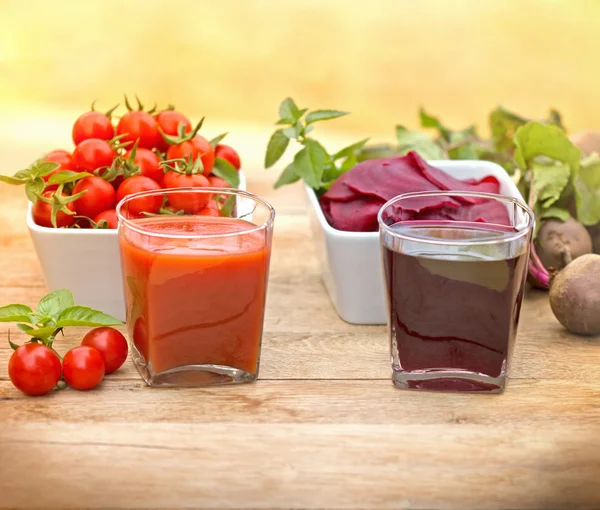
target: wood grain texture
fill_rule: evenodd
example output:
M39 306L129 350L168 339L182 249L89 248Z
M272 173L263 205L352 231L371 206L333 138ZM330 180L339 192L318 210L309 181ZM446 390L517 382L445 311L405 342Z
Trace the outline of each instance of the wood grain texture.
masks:
M544 293L530 290L524 303L509 384L505 394L493 396L425 393L395 390L390 381L388 341L384 326L352 326L338 319L321 284L300 187L287 190L284 200L271 190L270 176L251 172L249 188L274 202L283 201L277 217L259 382L249 385L203 389L151 389L145 386L130 362L89 393L67 389L41 398L27 398L12 386L5 371L11 350L3 339L8 326L0 328L0 508L350 508L373 509L402 508L486 508L600 508L600 447L597 439L600 427L600 340L577 338L565 332L553 318ZM36 257L24 226L25 202L20 191L3 187L0 214L0 304L20 301L34 306L45 291ZM56 345L61 351L78 344L82 330L72 329ZM23 338L11 331L17 342Z

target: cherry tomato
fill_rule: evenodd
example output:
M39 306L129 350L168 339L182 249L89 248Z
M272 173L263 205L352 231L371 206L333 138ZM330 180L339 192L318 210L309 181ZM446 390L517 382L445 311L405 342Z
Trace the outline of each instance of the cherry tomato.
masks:
M88 332L84 337L82 341L82 345L88 346L97 350L101 355L104 361L105 367L105 373L109 374L114 372L120 368L126 360L128 352L128 346L127 341L121 332L111 327L98 327Z
M48 347L42 344L34 343L27 343L17 348L10 357L8 369L10 379L14 386L28 395L36 396L46 394L54 388L60 379L61 373L61 363L59 357Z
M118 229L118 220L116 212L114 209L106 210L97 215L93 220L96 224L100 224L105 221L107 224L104 228L113 229Z
M105 374L105 367L103 358L99 351L91 347L82 345L71 349L66 353L63 359L63 376L68 385L77 390L89 390L97 386L102 380Z
M160 165L160 159L157 154L148 149L138 148L134 159L135 164L140 167L140 175L148 177L159 183L164 176L164 172ZM127 151L125 155L125 159L129 159L131 155L131 151Z
M211 193L193 193L169 193L168 198L171 205L178 210L182 210L188 214L193 214L198 212L205 208L211 197ZM172 171L168 171L165 175L163 181L164 188L180 188L195 187L200 188L210 186L209 180L204 175L198 174L183 174Z
M179 124L185 124L185 133L191 132L192 128L190 121L186 116L173 110L166 110L161 112L156 116L156 120L160 129L165 135L178 136L178 128ZM155 146L160 152L167 152L169 145L159 132Z
M51 221L51 214L52 208L51 204L46 203L41 200L37 200L33 206L33 210L32 210L34 222L38 225L44 227L53 228ZM74 215L69 215L62 211L58 211L56 218L57 227L66 227L72 225L75 221ZM55 191L45 191L41 196L48 198L52 197ZM75 212L75 203L71 202L66 205L67 209ZM66 196L64 193L62 196Z
M148 113L143 111L130 111L121 118L117 126L117 135L127 135L120 139L121 143L126 142L131 142L131 147L137 140L139 148L151 149L155 146L158 134L158 124L154 117Z
M215 157L224 159L230 163L235 169L239 171L241 166L240 158L237 152L231 147L227 145L222 144L218 144L215 148Z
M123 181L117 191L117 202L119 202L125 197L132 194L144 191L160 190L161 186L153 180L148 177L136 175ZM157 213L162 205L163 199L159 194L158 196L139 197L128 202L126 210L127 215L133 217L139 216L142 212Z
M75 122L72 129L72 138L75 145L79 144L83 141L89 139L111 140L115 136L115 131L110 119L105 114L95 111L90 111L81 115Z
M170 146L167 153L167 159L187 159L191 158L193 162L200 156L204 168L203 173L206 177L210 174L214 165L215 154L213 149L209 142L205 138L200 135L196 135L192 140L186 141L179 144Z
M221 217L222 215L216 207L211 207L207 206L198 213L196 215L203 216Z
M42 179L47 182L51 176L59 172L69 170L75 170L75 167L71 153L65 150L60 149L49 152L44 158L45 161L48 161L58 163L60 166L48 174L44 175ZM58 188L58 185L49 185L51 186L46 186L45 190L53 190Z
M98 168L107 167L111 166L115 157L115 153L112 147L104 140L92 138L83 141L77 145L73 153L73 160L77 169L81 171L86 171L91 173Z
M78 180L73 189L73 195L87 190L84 194L75 201L75 208L78 215L93 218L105 210L114 209L116 202L116 193L112 185L100 177L95 176L91 176Z
M209 179L210 185L211 187L222 188L231 188L231 186L228 182L221 178L216 176L211 176L207 179Z

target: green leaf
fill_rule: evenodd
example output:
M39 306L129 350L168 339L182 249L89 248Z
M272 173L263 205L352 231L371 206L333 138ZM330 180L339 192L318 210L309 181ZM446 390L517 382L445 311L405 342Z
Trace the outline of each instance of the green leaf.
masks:
M214 166L212 170L213 174L223 179L234 188L238 188L240 184L240 180L238 172L227 160L220 158L216 158L214 162Z
M288 184L292 184L300 180L301 178L296 172L294 165L294 163L290 163L282 172L274 186L275 189L281 188L280 187Z
M575 185L578 193L577 206L577 212L578 220L585 225L594 225L600 222L600 156L594 153L582 161L578 174L575 180Z
M515 135L514 140L516 146L515 157L517 165L523 169L528 168L533 160L539 156L544 156L564 163L569 166L572 172L578 172L580 161L580 152L559 127L552 125L547 125L534 121L526 124L518 128Z
M396 128L396 136L399 144L398 149L399 154L405 154L411 151L416 151L423 159L434 160L446 159L446 155L444 151L438 143L430 138L427 134L416 131L408 131L405 127L398 125Z
M365 138L365 139L345 147L337 152L333 155L333 159L336 160L351 156L352 155L356 155L365 145L369 140L369 138Z
M27 333L32 330L34 329L31 325L20 323L16 324L16 325L19 330L25 333Z
M532 194L534 203L539 201L540 207L547 208L551 206L559 200L565 187L568 185L570 177L570 167L564 163L554 162L547 164L533 162L531 167L533 178L533 190Z
M567 221L570 217L569 211L565 208L554 206L544 209L540 209L538 219L557 219L563 222Z
M336 110L316 110L310 112L306 117L306 124L308 125L318 121L329 120L341 117L349 114L349 112L340 111Z
M49 327L36 328L38 329L32 328L23 332L30 336L35 338L39 338L43 340L47 340L51 336L53 335L58 328L54 326L47 326Z
M326 155L326 151L319 143L312 139L306 139L306 146L296 154L294 160L294 165L296 173L305 181L307 185L314 189L319 189L325 163Z
M42 177L52 172L57 169L60 165L58 163L50 161L38 160L28 169L33 177Z
M400 155L398 149L394 146L390 144L374 144L362 148L357 155L357 160L360 162L367 160L386 158L393 157Z
M293 99L288 97L280 104L279 111L280 118L283 120L289 120L293 123L300 119L307 109L301 110L299 109L293 100Z
M219 210L224 216L231 217L233 213L236 203L236 196L234 195L229 195L223 204L219 209Z
M85 177L88 177L94 175L87 172L61 171L57 173L52 175L48 180L48 184L64 184L77 181Z
M11 341L10 338L8 340L10 347L14 350L18 349L19 347L19 345Z
M8 184L15 185L22 185L28 182L31 179L25 178L16 177L12 176L0 175L0 182L4 182Z
M224 137L229 133L226 132L224 133L223 133L210 140L210 144L213 148L213 149L218 145L220 141L222 141Z
M449 142L449 136L450 130L441 124L440 120L436 117L425 112L425 110L421 107L419 111L420 122L422 127L427 128L437 129L441 136Z
M41 299L36 310L36 314L41 316L50 317L56 320L63 310L64 310L75 305L74 299L72 293L66 289L59 289L48 294Z
M450 159L457 160L474 160L485 159L482 156L486 150L482 145L476 142L467 142L463 144L448 150L448 155Z
M268 143L265 159L265 168L268 168L272 166L281 158L285 151L289 143L289 138L284 134L282 129L277 129L273 134L270 139Z
M31 203L36 203L39 195L43 192L45 185L44 180L40 177L38 177L33 180L27 182L25 186L25 191L28 198Z
M518 128L528 122L528 120L509 111L502 107L498 107L489 114L489 126L494 144L497 151L512 151L515 145L514 136Z
M339 170L339 174L338 176L344 173L354 167L357 163L358 162L356 154L352 153L354 154L349 155L342 163Z
M295 123L295 124L287 128L283 129L283 134L290 139L295 139L299 138L302 132L302 125L299 123Z
M21 304L11 304L1 307L0 308L0 322L32 322L30 315L33 313L32 309L25 305Z
M86 326L90 327L101 326L122 325L122 322L108 315L84 306L71 306L60 313L56 322L56 328L60 328L70 326Z

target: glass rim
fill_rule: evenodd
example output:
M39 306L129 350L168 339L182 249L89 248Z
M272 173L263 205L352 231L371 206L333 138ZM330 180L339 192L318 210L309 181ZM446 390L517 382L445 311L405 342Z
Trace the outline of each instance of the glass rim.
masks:
M200 187L183 187L181 188L166 188L158 190L142 191L125 196L115 207L118 220L119 230L122 224L138 233L152 237L170 239L176 238L181 239L216 238L236 237L238 236L248 234L272 227L275 216L275 209L265 200L250 192L234 188ZM235 195L250 199L257 203L266 207L269 212L269 217L259 225L254 226L240 231L224 233L208 234L204 234L200 233L192 234L185 233L181 234L171 233L167 234L154 231L143 227L138 221L123 217L122 209L125 204L137 198L143 197L177 193L191 193L209 193ZM195 216L193 215L180 215L184 217Z
M427 244L451 246L462 245L490 245L508 243L516 241L529 234L533 229L535 225L535 216L533 211L522 199L511 196L484 192L462 191L432 190L434 191L410 192L399 195L387 201L380 209L377 216L380 232L384 231L395 237L405 239L414 242ZM385 224L382 218L384 210L396 203L404 199L422 197L424 196L458 196L491 199L507 203L511 203L519 207L528 215L528 219L526 227L519 231L513 233L509 233L501 238L494 238L477 240L463 239L458 240L422 237L404 233L400 233L392 229L389 225ZM495 223L485 222L481 222L481 226L490 225L496 225Z

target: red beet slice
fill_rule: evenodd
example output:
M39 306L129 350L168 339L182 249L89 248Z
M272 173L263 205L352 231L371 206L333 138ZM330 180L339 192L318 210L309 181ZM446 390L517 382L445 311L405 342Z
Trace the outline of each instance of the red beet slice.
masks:
M330 218L335 222L333 225L336 229L345 231L366 232L378 231L378 227L377 214L385 202L382 200L370 197L360 197L350 202L332 201L329 203L328 212Z

